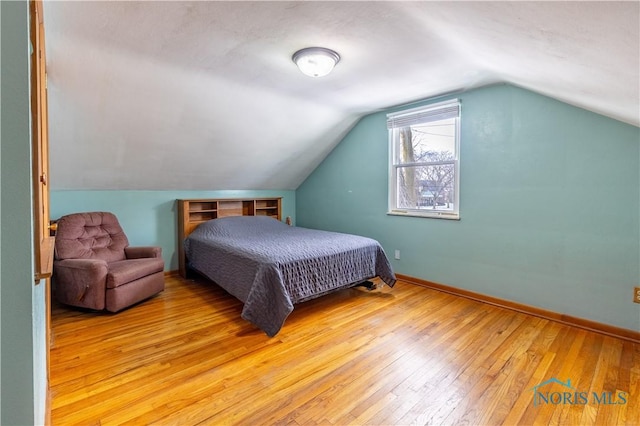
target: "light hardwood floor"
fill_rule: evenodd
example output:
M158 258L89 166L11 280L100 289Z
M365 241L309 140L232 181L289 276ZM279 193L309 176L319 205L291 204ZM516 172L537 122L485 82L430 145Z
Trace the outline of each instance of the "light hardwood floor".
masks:
M118 314L95 313L54 306L52 317L53 347L51 353L52 424L56 425L129 424L186 425L242 424L343 425L465 424L478 425L554 424L581 425L640 424L640 345L405 283L371 292L361 289L344 290L297 306L278 335L270 338L240 318L241 304L212 283L169 277L164 293ZM552 378L571 383L572 390L554 382L539 389L557 402L562 396L566 403L534 403L534 387ZM601 400L594 402L593 391Z

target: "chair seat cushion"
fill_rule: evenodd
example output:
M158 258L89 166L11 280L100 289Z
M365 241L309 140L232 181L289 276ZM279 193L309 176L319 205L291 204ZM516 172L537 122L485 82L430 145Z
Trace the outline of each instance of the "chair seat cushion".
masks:
M162 258L142 258L140 259L132 259L113 262L108 264L109 271L107 275L106 288L115 288L147 276L164 270L164 262Z

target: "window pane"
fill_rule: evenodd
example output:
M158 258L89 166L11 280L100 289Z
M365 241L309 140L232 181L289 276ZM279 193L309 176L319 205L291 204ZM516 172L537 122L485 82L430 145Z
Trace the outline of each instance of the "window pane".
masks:
M404 209L428 209L442 211L455 211L455 205L454 207L455 195L454 190L455 168L453 163L447 164L427 166L409 166L397 168L397 207Z
M452 160L455 158L456 134L456 118L443 120L401 128L399 130L399 143L397 156L398 164L422 162L432 162Z

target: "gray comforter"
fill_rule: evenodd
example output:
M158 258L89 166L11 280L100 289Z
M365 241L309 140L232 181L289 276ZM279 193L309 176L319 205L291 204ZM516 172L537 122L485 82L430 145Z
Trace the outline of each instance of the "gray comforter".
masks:
M185 241L184 247L189 266L203 274L244 303L242 317L260 328L270 336L276 335L293 309L293 305L341 288L349 287L378 275L388 286L394 286L396 279L385 253L377 241L365 237L289 226L272 218L257 216L239 216L217 219L201 224Z

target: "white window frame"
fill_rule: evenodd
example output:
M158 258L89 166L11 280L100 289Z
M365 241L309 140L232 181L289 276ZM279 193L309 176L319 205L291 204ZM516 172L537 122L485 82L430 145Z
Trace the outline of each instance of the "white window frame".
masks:
M389 139L388 214L395 215L460 220L460 128L461 106L459 99L453 99L420 107L387 114L387 125L389 133ZM398 153L400 137L400 129L409 125L438 121L446 118L455 118L455 154L452 162L454 166L454 210L410 209L398 207L397 181L399 168L407 166L424 166L442 164L442 162L406 163L398 163Z

